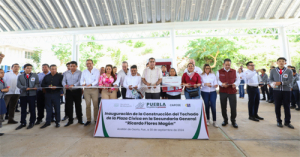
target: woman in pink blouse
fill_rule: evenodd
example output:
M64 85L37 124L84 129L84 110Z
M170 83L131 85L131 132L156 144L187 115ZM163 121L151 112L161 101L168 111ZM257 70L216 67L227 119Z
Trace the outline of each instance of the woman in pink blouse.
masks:
M108 64L105 68L105 73L101 74L99 80L99 86L102 87L113 87L113 83L117 80L117 78L113 72L113 68L112 65ZM117 88L102 88L102 90L101 95L102 99L117 99Z

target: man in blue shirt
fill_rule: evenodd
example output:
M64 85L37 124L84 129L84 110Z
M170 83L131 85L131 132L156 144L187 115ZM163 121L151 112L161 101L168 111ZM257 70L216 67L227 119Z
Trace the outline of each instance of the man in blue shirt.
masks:
M44 118L45 104L45 89L39 88L38 87L37 94L37 109L38 113L37 116L38 114L37 120L35 124L36 125L37 125L41 123L43 118ZM38 73L39 81L40 86L45 76L50 73L49 69L49 65L47 64L43 64L42 67L42 73Z

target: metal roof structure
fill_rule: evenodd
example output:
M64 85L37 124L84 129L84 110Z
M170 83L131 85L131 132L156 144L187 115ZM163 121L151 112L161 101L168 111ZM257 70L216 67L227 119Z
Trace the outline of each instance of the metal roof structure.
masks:
M61 32L74 34L79 33L85 34L89 29L91 32L98 31L100 32L109 30L114 31L121 31L143 29L169 29L173 28L177 29L198 28L225 27L270 27L285 26L299 23L300 9L300 0L0 0L0 35L7 35L24 33Z

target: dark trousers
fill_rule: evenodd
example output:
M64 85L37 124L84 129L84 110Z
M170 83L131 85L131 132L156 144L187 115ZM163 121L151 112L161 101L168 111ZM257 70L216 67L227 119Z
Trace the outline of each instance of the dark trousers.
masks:
M270 86L269 89L270 99L268 100L273 101L274 101L273 90L272 86L271 88Z
M222 113L223 118L225 122L228 122L227 109L227 101L229 98L229 102L231 110L231 122L234 123L236 122L235 117L236 119L237 111L236 113L237 101L236 94L230 94L224 93L220 93L220 98Z
M9 121L13 121L14 119L15 110L18 103L18 100L20 96L19 94L8 94L10 95L5 95L4 98L5 104L6 102L7 111L9 119Z
M127 99L126 96L127 89L122 87L121 90L122 99Z
M260 100L260 95L259 88L247 87L248 99L248 107L249 117L253 117L257 116Z
M37 116L38 114L37 120L42 120L44 118L45 104L45 93L42 92L44 91L37 91L37 97L36 95L37 99L37 113L38 111Z
M145 93L145 99L160 99L160 93Z
M35 104L36 96L20 96L21 113L21 119L20 123L24 125L26 125L27 108L27 104L29 104L30 120L30 124L34 124L36 120L36 115Z
M56 123L58 123L60 122L60 101L59 96L60 98L60 93L46 93L45 96L45 105L47 114L46 117L46 123L49 124L50 124L53 117L53 108L54 106L55 114Z
M78 120L78 121L82 121L82 113L81 100L81 96L82 94L81 89L77 89L75 90L66 90L66 103L67 103L66 107L67 115L69 118L69 122L73 122L73 103L75 103L75 107L76 113Z
M290 95L291 99L290 98L291 105L290 103L291 107L296 107L295 103L296 105L294 94L293 96L293 92L292 90Z
M290 96L291 92L289 91L282 91L274 90L273 93L274 98L275 102L275 110L277 121L277 122L282 123L281 116L281 106L282 104L284 108L285 118L285 123L289 124L291 119L290 108Z
M293 95L292 99L293 97L292 104L291 105L296 107L296 103L297 105L298 109L300 104L299 100L300 94L299 95L299 90L292 90L291 93Z
M263 96L263 99L266 99L266 96L264 95L267 95L267 100L270 100L270 97L267 85L263 85L263 87L261 87L262 92Z
M167 94L168 99L181 99L181 94L173 96Z
M210 118L210 111L209 111L211 107L213 117L213 121L216 121L216 103L217 95L216 91L212 92L202 92L204 91L201 92L202 98L203 99L205 106L205 110L208 121Z

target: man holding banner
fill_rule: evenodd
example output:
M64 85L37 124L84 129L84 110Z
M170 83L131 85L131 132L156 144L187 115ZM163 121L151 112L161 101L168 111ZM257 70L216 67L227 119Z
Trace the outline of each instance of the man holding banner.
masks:
M141 83L141 77L139 76L137 76L137 67L136 65L132 65L130 69L131 73L132 74L127 75L124 80L123 85L124 88L126 88L126 98L129 99L135 99L139 98L138 90L140 89Z

